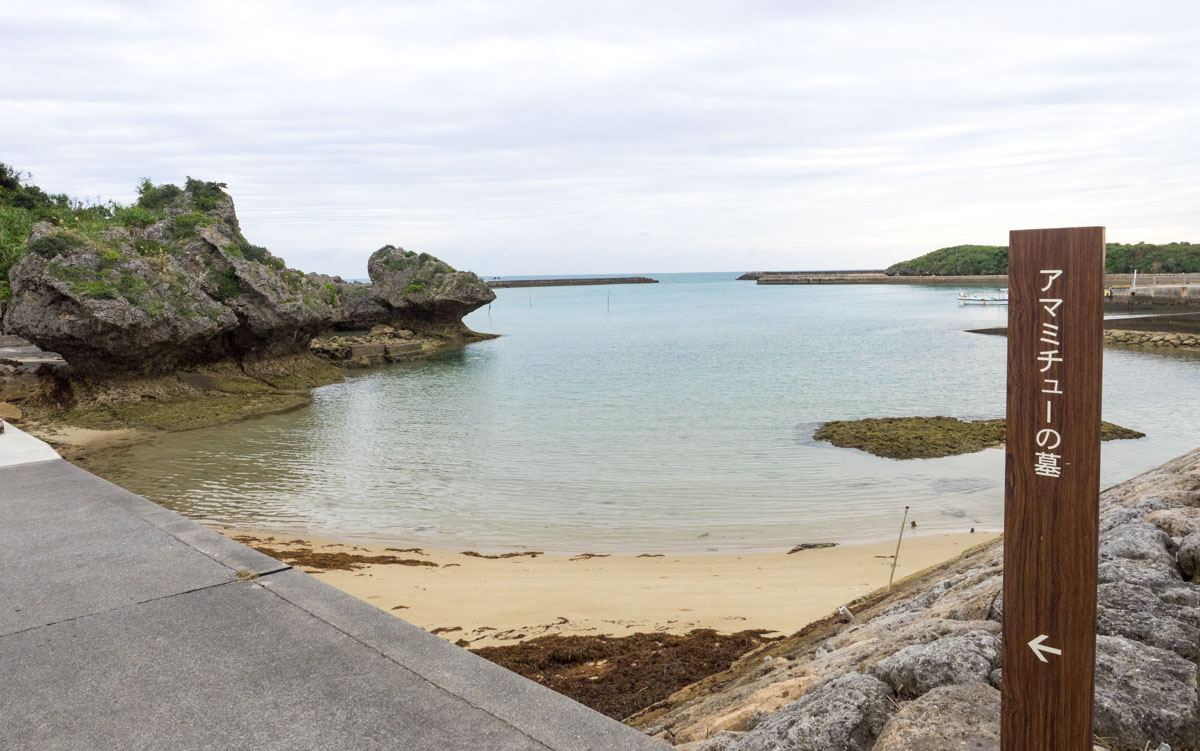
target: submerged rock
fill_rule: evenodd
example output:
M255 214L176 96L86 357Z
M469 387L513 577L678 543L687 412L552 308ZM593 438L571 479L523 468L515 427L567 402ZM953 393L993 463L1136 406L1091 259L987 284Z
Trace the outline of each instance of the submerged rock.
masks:
M1003 445L1005 438L1006 424L1004 419L992 419L965 421L950 417L930 417L871 418L849 421L833 421L822 424L812 435L815 440L828 442L839 447L860 449L877 456L894 459L935 458L975 452ZM1103 421L1101 428L1101 440L1134 439L1144 437L1143 433Z

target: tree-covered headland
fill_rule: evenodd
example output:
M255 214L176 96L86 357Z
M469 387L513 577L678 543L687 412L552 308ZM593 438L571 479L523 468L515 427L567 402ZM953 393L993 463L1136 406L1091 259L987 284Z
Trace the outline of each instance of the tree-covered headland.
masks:
M912 276L977 275L1008 274L1008 246L960 245L939 249L919 257L892 265L885 272L891 275ZM1113 274L1144 273L1200 273L1200 244L1185 242L1158 244L1140 242L1136 244L1106 243L1106 271Z

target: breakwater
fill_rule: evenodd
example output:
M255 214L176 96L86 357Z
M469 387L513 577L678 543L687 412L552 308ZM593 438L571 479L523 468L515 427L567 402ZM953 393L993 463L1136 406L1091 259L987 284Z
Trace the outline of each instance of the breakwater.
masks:
M642 276L634 276L630 277L573 278L547 279L509 280L495 280L486 282L492 288L550 287L555 286L579 286L617 284L639 284L658 283L658 280Z
M1122 330L1105 330L1104 335L1105 344L1118 344L1139 345L1155 347L1184 348L1194 349L1200 347L1200 335L1192 335L1180 333Z
M1167 314L1107 319L1103 322L1105 344L1152 344L1160 346L1195 346L1200 337L1200 313L1174 313ZM1007 326L968 330L968 333L1007 335Z
M860 284L913 284L955 286L978 285L998 287L1007 285L1007 275L921 276L911 276L889 275L881 271L854 271L846 272L762 272L757 275L756 283L760 285Z
M826 271L746 272L738 280L751 280L763 285L850 284L913 284L963 286L1007 286L1008 278L1006 274L986 275L890 275L881 270L824 270ZM1135 280L1133 274L1106 274L1104 286L1113 288L1115 296L1153 297L1164 298L1200 298L1200 274L1142 274L1137 279L1137 286L1130 290Z

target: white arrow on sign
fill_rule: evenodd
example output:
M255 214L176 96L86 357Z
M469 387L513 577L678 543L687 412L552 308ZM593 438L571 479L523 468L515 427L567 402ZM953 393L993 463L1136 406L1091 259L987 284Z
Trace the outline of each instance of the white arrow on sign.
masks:
M1047 663L1049 662L1045 656L1047 654L1062 655L1062 650L1048 646L1044 646L1043 643L1048 637L1048 635L1040 635L1028 642L1028 645L1040 661Z

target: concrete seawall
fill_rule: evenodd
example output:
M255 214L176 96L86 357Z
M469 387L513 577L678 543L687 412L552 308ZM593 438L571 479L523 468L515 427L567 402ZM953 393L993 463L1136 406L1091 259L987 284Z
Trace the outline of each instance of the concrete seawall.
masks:
M882 271L809 271L805 272L749 272L738 279L756 280L758 284L770 285L841 284L913 284L959 286L986 286L1003 287L1008 285L1008 275L903 276L899 275L888 275ZM1200 274L1145 274L1138 276L1135 295L1170 297L1200 297ZM1132 274L1106 274L1105 287L1113 287L1116 295L1128 295L1134 279Z
M492 289L506 288L573 286L605 285L614 284L651 284L659 281L648 277L636 276L635 277L591 278L534 279L526 280L498 280L486 282Z
M663 744L257 552L65 462L43 443L9 427L0 437L0 676L0 747L27 749L336 749L404 749L408 751L667 750Z

